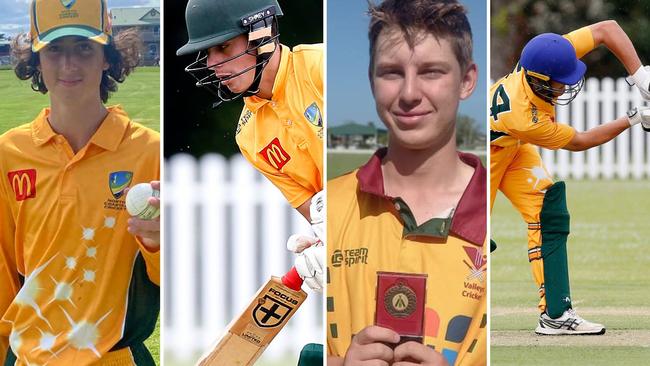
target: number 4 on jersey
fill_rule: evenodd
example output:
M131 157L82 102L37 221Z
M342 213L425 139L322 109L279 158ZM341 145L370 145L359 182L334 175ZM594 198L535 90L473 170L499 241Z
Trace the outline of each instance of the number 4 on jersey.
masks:
M498 115L501 113L510 111L510 102L509 97L506 92L504 87L501 83L497 88L492 98L492 105L490 109L490 115L496 122L498 119ZM502 103L498 104L500 98Z

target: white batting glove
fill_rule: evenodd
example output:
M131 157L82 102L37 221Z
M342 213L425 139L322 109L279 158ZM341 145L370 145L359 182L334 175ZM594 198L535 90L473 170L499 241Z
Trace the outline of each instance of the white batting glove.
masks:
M325 199L325 191L320 191L313 196L311 200L310 207L310 213L312 230L313 230L316 237L324 243L325 220L326 211L324 197Z
M295 261L295 267L298 273L308 287L317 292L323 292L324 275L325 247L319 239L310 236L299 234L294 234L287 240L287 248L291 251L297 254Z
M626 80L628 84L637 86L642 96L646 101L650 101L650 66L640 66L635 73L627 77Z
M641 123L642 128L647 132L650 132L650 107L635 107L627 112L628 121L631 126Z

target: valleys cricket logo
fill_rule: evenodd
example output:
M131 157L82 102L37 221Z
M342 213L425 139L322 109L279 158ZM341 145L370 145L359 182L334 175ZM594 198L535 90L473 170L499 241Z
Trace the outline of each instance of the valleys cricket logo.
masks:
M124 191L129 187L132 181L133 177L133 172L129 171L119 171L115 172L110 172L108 179L108 186L113 198L110 198L104 202L104 209L125 210L125 202L120 199L124 196Z
M281 170L291 158L281 145L279 139L276 137L265 147L259 152L260 156L270 165L277 170Z
M464 246L463 248L470 260L471 264L467 262L467 260L463 259L463 263L469 268L470 274L465 278L469 281L477 279L484 283L484 276L486 269L487 258L486 257L479 248L471 247Z
M273 328L283 323L283 322L294 308L287 305L268 295L264 295L264 297L258 299L258 303L253 311L253 319L258 326L262 328ZM273 289L268 290L273 292Z
M16 201L23 201L31 198L35 198L36 194L36 175L37 177L36 169L28 169L22 170L12 171L8 172L8 176L9 182L15 194Z
M356 249L335 250L331 257L331 262L333 267L340 267L343 265L350 267L356 264L368 264L368 248L358 248Z

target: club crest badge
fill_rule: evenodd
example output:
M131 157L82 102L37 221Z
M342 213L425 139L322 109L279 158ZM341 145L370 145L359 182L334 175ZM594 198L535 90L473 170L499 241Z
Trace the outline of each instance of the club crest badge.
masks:
M384 297L384 305L388 313L393 316L399 318L405 318L411 315L414 311L416 309L417 297L414 291L406 285L402 283L398 283L386 291Z
M253 319L258 326L262 328L273 328L283 323L283 322L291 312L293 308L265 294L264 297L258 299L258 303L253 310Z
M133 176L133 172L127 171L119 171L117 172L113 172L109 174L109 187L112 194L115 199L118 199L122 197L126 188L130 186Z
M321 127L323 126L321 113L319 108L317 104L314 102L305 110L304 115L308 121L312 124L317 127Z
M61 4L68 9L69 9L75 4L76 0L61 0Z

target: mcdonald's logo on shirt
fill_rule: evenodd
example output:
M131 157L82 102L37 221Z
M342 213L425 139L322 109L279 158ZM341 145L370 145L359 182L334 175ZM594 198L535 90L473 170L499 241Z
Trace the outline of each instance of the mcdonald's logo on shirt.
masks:
M278 170L281 170L284 165L291 159L290 155L284 150L280 143L279 139L276 137L265 147L259 152L263 159L269 163L273 167Z
M22 201L36 196L36 169L28 169L22 170L12 171L8 172L8 178L11 185L15 194L17 201Z

